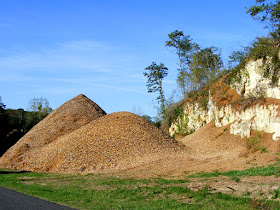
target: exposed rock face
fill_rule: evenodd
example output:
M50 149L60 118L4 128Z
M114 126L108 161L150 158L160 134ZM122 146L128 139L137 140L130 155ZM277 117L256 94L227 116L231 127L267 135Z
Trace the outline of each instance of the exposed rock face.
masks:
M187 101L184 105L183 114L176 119L172 124L169 130L171 135L178 133L183 129L190 133L202 127L208 123L213 121L217 127L225 126L230 124L230 133L242 136L250 137L251 130L263 131L267 133L273 133L273 140L280 140L280 118L279 114L280 102L280 80L278 80L276 84L272 84L272 79L270 74L266 78L263 76L262 59L248 63L240 73L241 79L239 83L235 83L230 87L236 91L242 99L248 101L247 107L243 108L236 108L235 104L226 104L222 106L217 106L210 91L207 109L204 109L200 107L198 102L192 103ZM257 102L255 98L259 99Z
M280 99L280 80L278 80L275 85L272 82L272 76L273 75L269 74L265 77L264 78L266 68L264 68L263 60L261 59L260 59L256 61L249 62L241 72L241 81L242 82L233 84L232 88L236 88L237 93L241 95L242 95L243 92L245 98L252 97L262 97ZM279 74L278 77L280 76Z
M225 126L230 124L230 133L238 135L242 137L247 136L245 137L250 137L251 130L263 131L267 133L273 133L273 140L280 140L280 118L278 115L278 105L272 104L266 105L262 105L258 104L253 106L242 111L237 111L233 109L231 105L222 108L222 109L214 111L215 107L213 110L216 115L215 119L215 125L218 127Z

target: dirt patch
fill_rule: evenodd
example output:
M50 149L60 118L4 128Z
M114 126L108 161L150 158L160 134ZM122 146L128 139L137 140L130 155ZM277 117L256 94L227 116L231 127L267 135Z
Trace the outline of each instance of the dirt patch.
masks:
M213 193L220 192L226 194L231 194L239 196L248 196L248 197L261 199L262 198L270 198L275 190L279 188L280 178L274 176L264 177L260 176L248 177L240 177L235 180L230 177L220 176L219 177L215 177L207 179L197 178L192 178L190 183L184 183L184 186L188 187L191 190L196 190L194 191L200 190L206 187L209 191Z

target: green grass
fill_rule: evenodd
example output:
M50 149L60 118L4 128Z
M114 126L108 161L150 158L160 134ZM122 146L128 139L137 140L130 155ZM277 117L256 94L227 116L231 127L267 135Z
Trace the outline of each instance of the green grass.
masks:
M231 171L223 172L216 171L209 173L199 173L187 176L190 178L200 177L201 178L206 178L217 177L222 175L223 176L235 177L242 176L273 176L271 175L279 176L280 174L280 165L279 160L277 163L266 167L255 167L248 169L240 171L235 170Z
M28 172L20 173L10 171L0 170L0 185L23 193L35 196L51 201L80 209L223 209L227 208L242 209L252 209L252 206L261 206L269 209L273 208L277 209L279 203L272 201L253 201L247 197L238 197L231 195L227 195L220 193L210 193L207 185L202 189L197 191L193 191L183 185L190 181L186 179L161 179L157 178L149 179L138 179L115 177L105 177L101 175L72 175L52 174ZM279 196L278 190L275 194L275 198Z

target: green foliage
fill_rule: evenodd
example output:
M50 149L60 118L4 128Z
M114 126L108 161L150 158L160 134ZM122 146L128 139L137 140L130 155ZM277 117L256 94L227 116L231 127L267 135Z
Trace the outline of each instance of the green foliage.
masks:
M223 67L223 63L221 57L221 53L219 49L215 47L212 47L214 46L206 48L197 50L196 52L192 53L190 62L189 67L191 74L190 72L190 76L192 83L192 85L195 90L198 90L206 86L209 86L217 76Z
M183 104L177 104L179 105L175 106L174 112L175 116L175 119L182 115L183 115L184 111Z
M161 121L157 119L156 118L154 122L153 118L147 115L142 115L142 117L157 127L160 128L161 124Z
M5 106L2 101L1 96L0 99L0 140L1 144L0 151L0 157L4 151L5 151L6 146L5 143L6 142L7 134L9 130L8 124L9 126L9 121L8 116L5 109Z
M280 186L278 189L274 190L272 197L272 199L275 199L280 198Z
M179 121L177 121L177 125L179 130L177 134L182 135L180 136L185 136L190 134L194 132L193 130L190 130L188 126L189 118L187 114L185 115L183 114L179 116Z
M241 64L239 63L243 63L247 60L246 59L250 52L250 47L242 47L242 50L233 51L231 55L229 57L231 65L235 66Z
M259 142L260 144L262 137L263 139L263 133L262 133L258 131L254 131L250 134L252 135L248 138L246 136L245 141L245 143L247 147L247 149L252 149L254 151L260 150Z
M166 46L170 47L175 48L175 53L177 54L179 61L178 65L179 65L177 81L177 83L183 94L184 98L188 97L187 96L187 93L189 89L189 76L188 65L190 61L191 57L191 52L198 47L192 40L189 35L184 35L183 31L181 31L175 30L175 31L169 34L168 35L169 39L170 40L166 41Z
M52 109L50 108L48 103L46 99L40 98L41 99L31 100L34 110L37 106L36 111L25 111L22 109L15 110L11 109L0 109L0 139L1 143L0 152L0 157L8 149L13 145L25 134L34 126L47 116ZM2 103L0 99L0 104Z
M142 115L143 118L150 122L152 122L152 117L151 117L147 115Z
M206 111L208 110L208 104L209 100L208 97L202 97L199 102L199 104L200 108L201 108Z
M271 84L272 86L278 83L279 76L280 70L280 61L278 56L279 50L279 46L277 46L277 39L270 37L258 37L248 46L239 51L234 51L230 57L230 63L234 64L234 67L229 74L225 79L225 84L229 85L235 82L241 83L241 75L240 71L245 68L246 63L251 60L263 59L263 70L264 68L263 77L267 78L271 77Z
M262 58L266 59L267 57L272 56L273 52L275 49L274 43L274 39L270 37L257 37L253 42L249 48L249 57L254 60L256 60Z
M167 104L165 108L164 112L162 116L162 124L168 126L166 127L170 127L173 122L180 116L183 114L183 101L176 103L172 102Z
M29 111L34 112L39 112L47 114L49 114L52 110L49 105L49 103L47 99L42 97L40 98L34 98L29 101Z
M261 21L262 22L266 22L266 27L271 29L271 35L275 37L280 35L280 1L278 0L271 2L270 2L266 0L256 0L256 5L253 6L248 9L247 13L249 13L253 18Z
M6 105L4 105L4 102L3 104L2 99L0 95L0 111L3 112L1 111L5 110Z
M260 150L262 153L267 153L268 152L266 148L267 147L261 147Z
M240 178L238 177L233 177L230 179L236 182L240 182Z
M170 47L175 48L179 61L179 70L177 78L177 83L179 87L182 90L185 100L188 96L188 92L194 90L198 90L210 84L217 76L223 67L223 63L221 58L221 54L219 49L215 47L210 47L202 49L197 44L193 42L189 35L185 36L182 31L175 30L175 31L169 34L169 41L166 41L166 46Z
M148 81L147 82L148 92L150 93L155 92L159 92L159 96L157 98L161 104L161 110L164 110L165 106L165 100L162 85L162 81L168 74L168 68L163 65L165 64L161 63L158 65L154 62L152 62L152 64L144 69L147 71L149 71L143 73L146 78L147 76Z
M263 67L265 70L263 76L267 78L271 76L271 85L273 86L278 83L280 70L280 63L278 55L280 43L279 39L280 33L280 1L271 2L264 0L256 0L256 5L249 8L247 12L254 18L266 23L266 27L269 27L271 30L270 36L266 37L258 37L247 47L245 47L240 51L233 52L231 56L230 55L231 63L237 64L230 75L226 79L226 84L230 85L234 82L240 82L240 70L244 68L247 61L252 60L263 59Z

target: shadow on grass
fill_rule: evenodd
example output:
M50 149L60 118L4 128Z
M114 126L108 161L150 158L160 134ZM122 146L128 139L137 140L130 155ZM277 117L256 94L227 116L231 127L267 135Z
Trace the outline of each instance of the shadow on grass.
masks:
M19 174L24 173L28 173L31 171L12 171L6 170L8 171L2 170L4 171L0 171L0 174Z

